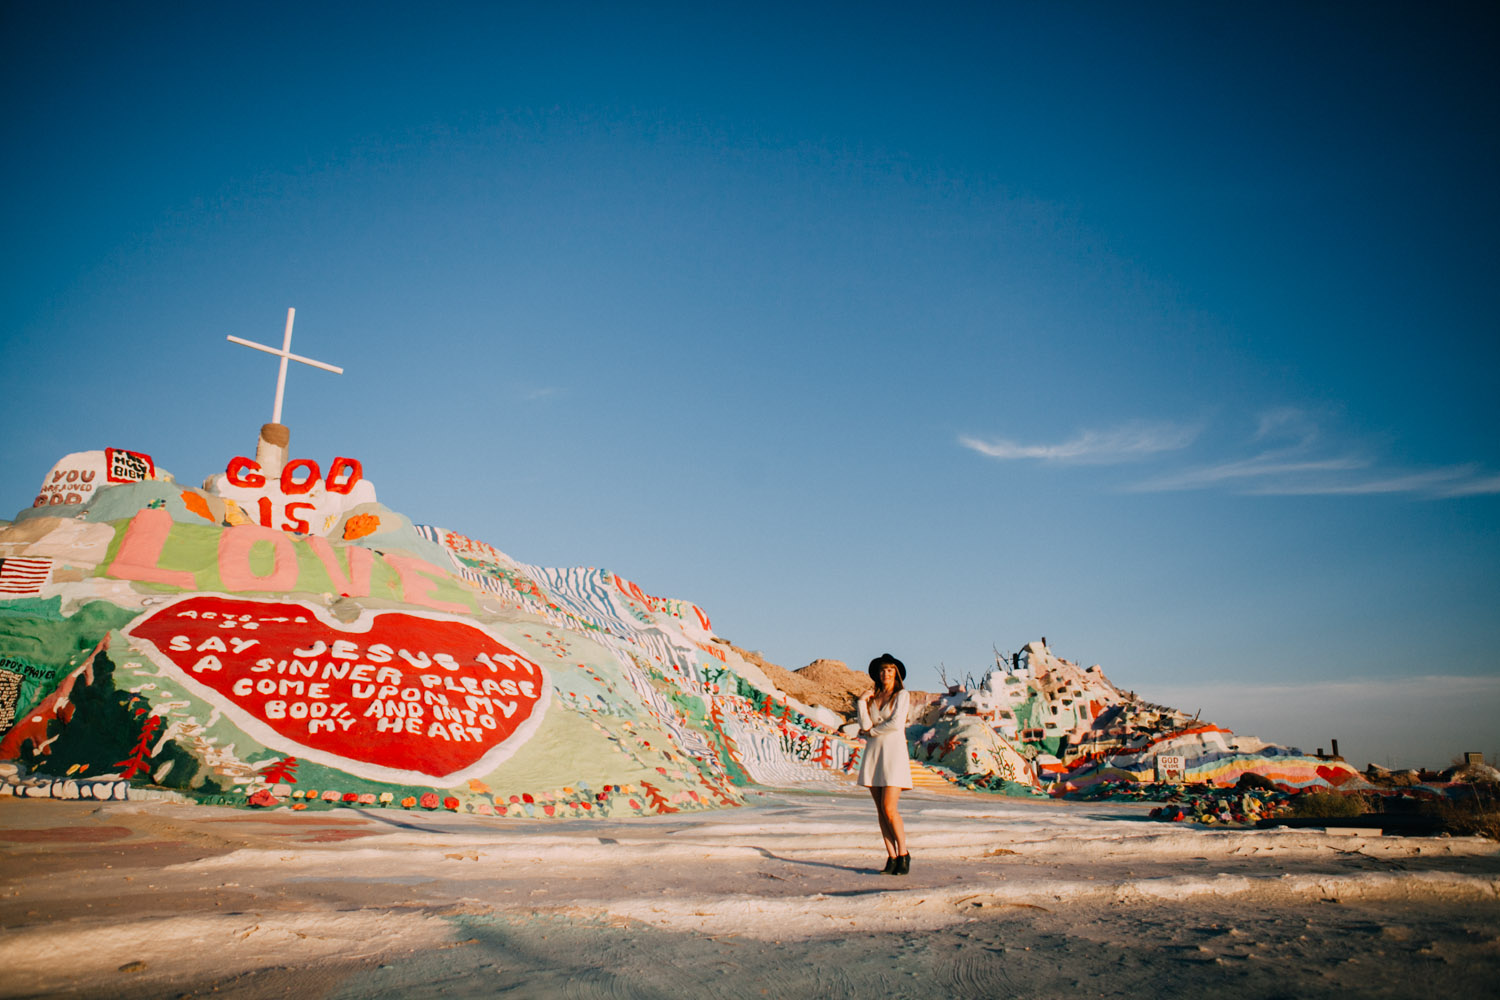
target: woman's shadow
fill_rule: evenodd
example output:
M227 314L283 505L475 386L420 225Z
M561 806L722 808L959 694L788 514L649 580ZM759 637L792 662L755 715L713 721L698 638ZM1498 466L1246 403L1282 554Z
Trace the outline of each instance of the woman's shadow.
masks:
M870 875L884 875L883 869L872 867L844 865L784 857L762 847L752 848L763 857L790 865ZM902 884L898 882L893 885L889 884L850 890L826 891L821 894L832 897L858 896L879 893Z

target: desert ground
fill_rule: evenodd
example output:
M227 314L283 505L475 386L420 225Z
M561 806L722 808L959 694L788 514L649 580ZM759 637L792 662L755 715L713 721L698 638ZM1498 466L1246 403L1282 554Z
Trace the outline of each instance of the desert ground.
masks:
M1239 998L1489 996L1500 977L1500 844L1475 838L1402 838L1357 831L1211 829L1147 820L1145 805L1084 804L917 791L903 797L913 859L910 877L887 877L869 796L851 789L756 790L745 808L612 821L524 821L402 810L244 811L178 804L0 799L0 996L117 997L861 997L1126 997L1223 991Z

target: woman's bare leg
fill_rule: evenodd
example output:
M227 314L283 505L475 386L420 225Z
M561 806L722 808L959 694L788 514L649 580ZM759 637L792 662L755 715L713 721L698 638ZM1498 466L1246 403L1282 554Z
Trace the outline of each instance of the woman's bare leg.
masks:
M896 857L899 853L896 849L896 839L891 826L886 807L884 794L888 789L884 786L871 786L870 791L876 807L877 817L883 841L889 856Z
M889 839L888 848L894 857L908 854L904 830L904 824L899 812L899 799L901 788L893 786L886 786L879 789L883 793L883 802L878 810L882 814L885 824L889 829Z

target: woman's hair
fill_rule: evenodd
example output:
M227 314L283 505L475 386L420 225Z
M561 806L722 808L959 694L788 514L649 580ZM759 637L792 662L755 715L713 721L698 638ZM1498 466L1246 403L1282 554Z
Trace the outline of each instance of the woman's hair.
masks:
M903 683L906 672L905 666L899 659L888 653L884 653L871 660L868 669L869 675L876 685L875 693L878 700L883 704L887 701L894 698L897 693L904 689ZM883 668L888 665L896 667L893 689L889 692L889 697L883 697L881 689L881 676Z

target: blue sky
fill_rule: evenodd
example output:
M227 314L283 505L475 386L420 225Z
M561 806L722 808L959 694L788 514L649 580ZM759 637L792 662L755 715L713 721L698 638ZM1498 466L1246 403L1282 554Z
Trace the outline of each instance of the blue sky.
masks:
M600 565L706 608L720 633L792 668L822 656L860 663L887 649L908 661L918 687L985 669L991 653L1045 635L1060 656L1102 666L1116 682L1237 729L1311 749L1335 736L1354 761L1441 763L1464 749L1500 753L1500 394L1497 383L1497 19L1482 5L957 5L936 13L899 5L538 5L157 6L4 4L4 387L10 406L0 507L20 509L61 454L111 445L145 451L188 483L222 470L270 417L276 362L223 339L278 340L288 306L298 309L294 351L345 367L346 375L293 369L284 408L295 457L357 456L387 505L545 565Z

